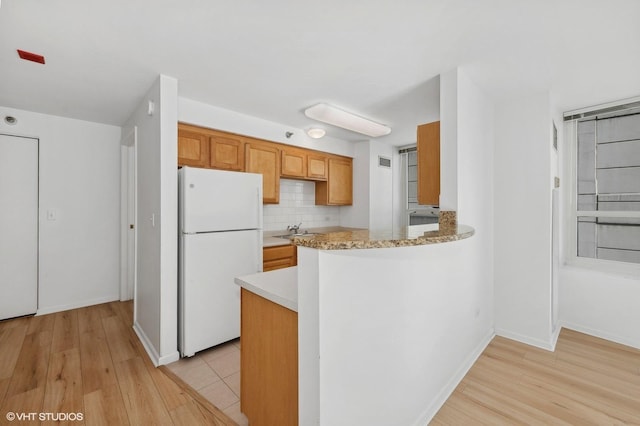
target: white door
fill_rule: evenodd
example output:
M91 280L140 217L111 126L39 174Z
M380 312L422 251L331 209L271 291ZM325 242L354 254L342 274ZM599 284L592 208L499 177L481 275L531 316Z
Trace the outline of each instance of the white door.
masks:
M35 313L37 309L38 257L38 139L0 135L0 266L0 320Z

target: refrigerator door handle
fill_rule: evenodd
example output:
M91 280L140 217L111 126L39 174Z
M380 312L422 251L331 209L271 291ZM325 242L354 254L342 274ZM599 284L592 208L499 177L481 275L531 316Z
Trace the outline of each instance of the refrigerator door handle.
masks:
M257 186L256 191L256 196L257 206L261 206L262 202L261 192L261 188ZM262 219L261 214L262 216L262 212L260 208L259 208L257 209L256 210L257 218L257 222L255 223L261 224Z

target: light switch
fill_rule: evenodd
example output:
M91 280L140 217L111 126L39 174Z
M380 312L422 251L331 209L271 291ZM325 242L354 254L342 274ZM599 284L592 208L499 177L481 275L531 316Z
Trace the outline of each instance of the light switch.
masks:
M55 209L48 209L47 212L47 220L50 221L55 221L56 219L56 213Z

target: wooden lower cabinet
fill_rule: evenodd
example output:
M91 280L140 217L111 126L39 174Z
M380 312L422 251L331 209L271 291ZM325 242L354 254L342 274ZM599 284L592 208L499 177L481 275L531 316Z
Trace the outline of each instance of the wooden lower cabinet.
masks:
M241 296L241 410L247 417L251 426L291 426L298 425L298 322L297 313L242 288Z
M265 272L278 269L295 266L297 265L297 246L293 245L284 245L280 246L268 247L263 248L263 271Z

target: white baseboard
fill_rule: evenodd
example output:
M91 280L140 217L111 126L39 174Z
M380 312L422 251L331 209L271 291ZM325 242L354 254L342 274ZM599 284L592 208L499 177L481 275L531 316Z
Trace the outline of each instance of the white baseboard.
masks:
M556 329L554 333L552 334L551 339L551 344L552 348L551 351L555 351L555 348L559 337L560 331L561 333L562 328L561 324L558 322L556 326Z
M169 364L176 361L180 359L180 355L178 351L176 351L168 355L159 358L159 365L164 365Z
M105 303L111 302L119 300L119 295L114 295L95 299L82 301L69 304L60 305L41 308L37 308L36 316L44 315L74 309Z
M488 345L496 334L492 328L470 354L466 358L448 382L431 402L428 407L414 424L414 426L422 426L428 424L447 400Z
M161 357L147 336L137 322L134 322L133 329L143 345L154 366L159 367L157 366L168 364L175 361L179 360L180 356L178 351L173 352L167 355Z
M554 350L558 335L561 328L562 327L558 327L554 336L551 336L549 341L542 340L507 330L496 328L495 333L496 335L520 342L528 345L533 346L550 351Z
M570 329L575 331L593 336L617 343L635 348L640 350L640 341L635 340L620 336L607 332L564 321L560 321L560 326L564 328Z
M152 362L156 367L160 365L160 357L150 340L144 332L137 322L134 322L133 329L143 345Z

